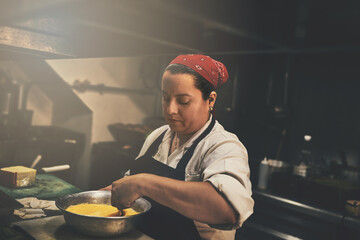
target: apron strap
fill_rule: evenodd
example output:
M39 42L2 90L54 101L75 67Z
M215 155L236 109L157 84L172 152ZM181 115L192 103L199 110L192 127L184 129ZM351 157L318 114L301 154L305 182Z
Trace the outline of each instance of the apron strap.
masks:
M211 122L207 128L194 142L191 146L186 152L177 165L176 170L178 170L185 173L185 169L188 163L192 156L195 149L200 141L204 139L210 132L213 128L215 124L215 119L213 116Z
M148 154L152 156L156 153L159 147L162 142L164 136L167 130L165 130L151 145L144 155L147 155Z

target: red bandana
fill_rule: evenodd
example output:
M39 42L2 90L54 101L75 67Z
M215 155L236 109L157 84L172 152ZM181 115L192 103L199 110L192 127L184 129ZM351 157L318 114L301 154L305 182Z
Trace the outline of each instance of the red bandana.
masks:
M226 67L220 62L213 59L208 56L197 54L190 54L188 55L180 55L175 58L170 64L179 64L184 65L192 69L198 73L202 76L207 80L216 88L224 83L228 80L228 73Z

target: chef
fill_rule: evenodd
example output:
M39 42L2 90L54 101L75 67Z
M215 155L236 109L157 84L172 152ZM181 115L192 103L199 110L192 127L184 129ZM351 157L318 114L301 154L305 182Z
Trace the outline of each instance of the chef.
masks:
M252 196L247 150L235 135L225 130L212 114L217 97L216 89L227 81L228 75L226 68L222 63L204 55L192 54L177 56L166 68L162 77L162 105L164 117L168 124L153 131L147 138L139 154L130 170L129 175L114 182L105 190L112 190L112 204L120 209L130 207L135 200L141 197L148 199L152 203L152 208L146 215L139 229L155 239L235 239L235 232L253 212L254 202Z

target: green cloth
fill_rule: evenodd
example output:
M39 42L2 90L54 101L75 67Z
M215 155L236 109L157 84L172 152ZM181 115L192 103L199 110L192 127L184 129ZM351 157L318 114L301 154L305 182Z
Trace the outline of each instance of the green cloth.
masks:
M64 195L76 193L81 192L80 189L65 181L53 175L47 174L36 174L36 180L34 185L30 187L16 188L9 188L4 186L0 186L0 189L6 193L13 198L18 199L28 197L35 197L39 199L50 200L55 200L59 197Z

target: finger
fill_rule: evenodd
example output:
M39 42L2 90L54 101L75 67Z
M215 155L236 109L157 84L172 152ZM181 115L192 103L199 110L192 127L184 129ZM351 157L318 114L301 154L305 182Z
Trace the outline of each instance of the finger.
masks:
M123 199L123 200L118 198L115 194L112 194L111 197L111 205L119 209L119 210L123 210L122 209L131 207L132 203L133 202L127 201L129 200Z
M129 208L133 205L132 204L131 202L127 202L124 204L124 208Z
M117 196L116 192L112 190L111 197L111 205L119 209L121 209L125 208L125 204L122 203L122 201L121 197Z
M117 206L115 206L119 209L122 209L131 207L132 203L126 199L125 199L121 201L116 201Z
M108 185L110 186L107 186L103 188L99 189L100 190L111 191L112 189L112 185Z
M118 205L118 201L114 193L112 191L111 196L111 205L115 207L119 206Z
M109 217L122 216L123 214L122 210L119 209L119 211L108 215L106 216Z

